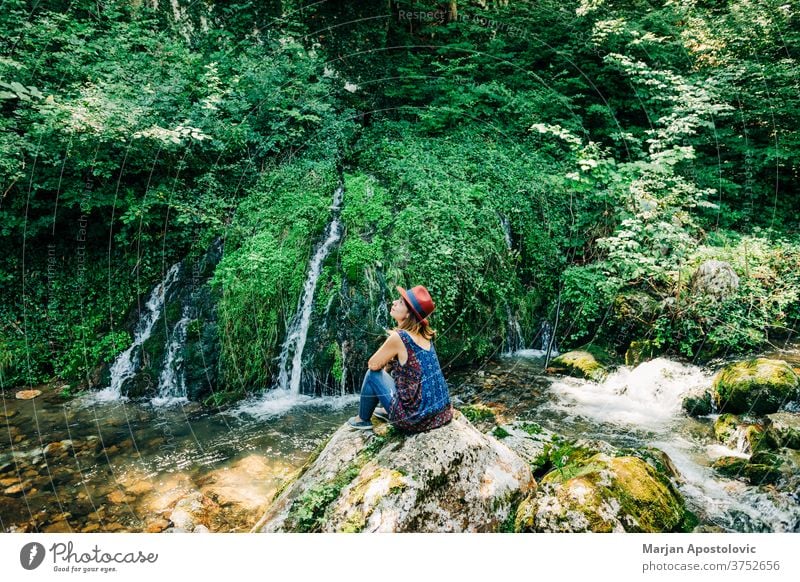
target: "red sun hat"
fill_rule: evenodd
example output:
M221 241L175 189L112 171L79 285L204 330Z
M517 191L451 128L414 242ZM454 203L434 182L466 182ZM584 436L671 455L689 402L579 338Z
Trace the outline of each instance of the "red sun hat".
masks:
M428 323L426 318L435 310L435 305L426 287L419 285L407 290L399 286L396 287L399 292L408 306L422 323Z

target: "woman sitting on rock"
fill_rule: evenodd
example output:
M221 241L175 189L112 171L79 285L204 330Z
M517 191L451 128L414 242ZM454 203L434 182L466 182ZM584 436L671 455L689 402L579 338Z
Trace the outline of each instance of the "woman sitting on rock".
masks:
M432 341L436 332L430 327L427 317L435 310L435 305L427 289L420 285L407 290L397 286L401 296L392 303L390 315L398 323L384 343L369 360L361 391L359 415L350 419L347 424L356 429L372 429L370 418L374 414L405 432L421 432L440 427L452 420L452 410L447 384L444 377ZM385 408L375 410L379 403Z

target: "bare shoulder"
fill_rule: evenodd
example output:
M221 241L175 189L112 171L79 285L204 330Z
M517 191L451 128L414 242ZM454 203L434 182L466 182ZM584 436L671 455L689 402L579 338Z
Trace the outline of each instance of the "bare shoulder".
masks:
M388 337L386 341L388 342L395 343L402 343L402 339L401 338L398 330L388 330Z

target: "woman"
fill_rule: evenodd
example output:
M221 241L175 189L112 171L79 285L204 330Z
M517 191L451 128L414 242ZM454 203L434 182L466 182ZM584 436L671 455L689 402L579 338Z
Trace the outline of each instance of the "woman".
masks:
M435 332L426 320L436 307L427 289L420 285L407 290L397 286L401 297L392 303L390 315L398 323L384 343L369 360L361 391L359 414L348 421L349 426L358 429L372 429L370 418L374 413L405 432L422 432L445 425L453 418L448 389L432 342ZM379 403L383 406L383 410L376 408Z

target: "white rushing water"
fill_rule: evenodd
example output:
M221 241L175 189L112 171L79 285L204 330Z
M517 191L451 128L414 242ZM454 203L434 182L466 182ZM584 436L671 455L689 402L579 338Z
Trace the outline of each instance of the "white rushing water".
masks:
M574 415L578 415L598 421L621 425L637 426L648 429L668 423L680 413L683 396L692 390L710 385L710 374L695 366L673 362L662 357L641 364L635 368L622 367L610 374L604 382L596 384L574 378L564 378L554 382L550 390L561 398L554 406Z
M173 327L166 352L157 390L159 394L151 401L155 405L161 405L182 402L188 402L187 393L186 377L182 354L186 344L188 324L192 321L191 315L191 307L187 305L182 309L182 317Z
M260 420L265 420L285 415L289 411L299 408L309 408L320 407L320 420L327 421L327 411L332 410L336 411L357 405L359 401L359 395L355 394L333 397L314 397L307 395L295 394L282 390L272 390L261 396L254 397L244 401L234 409L228 412L232 416L242 418L251 417Z
M90 399L96 402L118 400L122 398L121 389L124 381L134 375L139 370L141 355L141 347L151 335L155 324L159 318L164 306L166 296L178 278L181 262L173 265L167 272L163 280L155 286L148 299L136 325L134 332L134 339L130 346L118 356L110 368L111 380L110 386L91 395Z
M522 333L522 329L515 312L512 309L510 305L506 304L507 321L506 328L507 337L506 342L506 350L503 355L508 356L513 355L525 349L525 341ZM513 252L513 245L510 224L506 216L501 216L500 221L504 234L505 243L509 252Z
M276 388L294 395L299 395L303 370L302 365L303 352L307 338L314 298L317 281L321 271L322 264L333 245L341 238L341 229L339 214L344 192L343 186L339 186L335 192L332 206L333 216L325 231L325 239L317 248L310 262L303 293L300 299L298 308L287 329L287 334L281 352L279 362L279 375Z
M751 486L739 480L726 478L716 473L711 466L715 459L725 456L749 457L744 442L738 442L734 450L715 441L709 425L686 416L682 409L682 400L688 394L711 386L712 371L659 358L641 364L635 368L623 367L611 373L605 381L599 383L573 378L560 378L552 382L549 390L555 398L542 408L567 416L560 422L574 421L584 428L586 438L606 438L611 434L618 438L657 448L667 453L679 471L678 487L696 511L705 514L712 522L734 531L793 531L800 522L800 507L789 497L766 488Z

